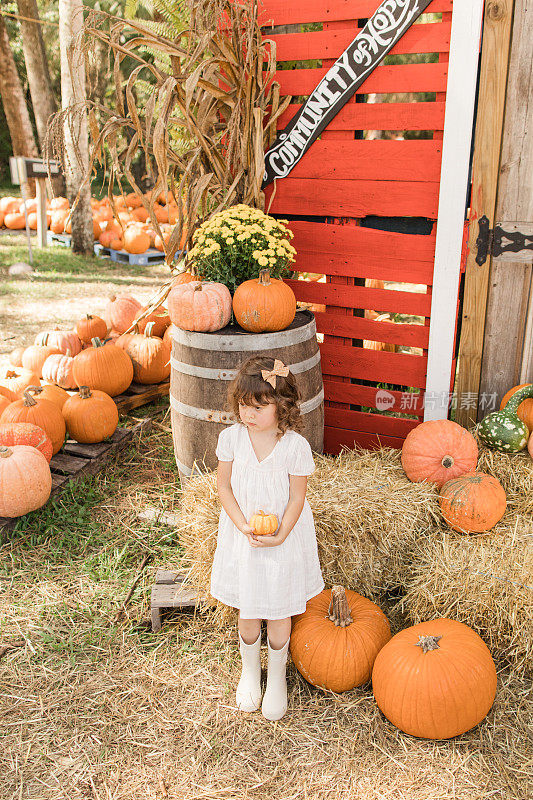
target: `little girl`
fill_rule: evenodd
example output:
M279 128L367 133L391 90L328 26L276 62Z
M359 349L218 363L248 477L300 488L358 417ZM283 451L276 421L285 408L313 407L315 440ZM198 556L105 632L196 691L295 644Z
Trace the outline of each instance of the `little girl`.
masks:
M263 715L270 720L279 720L287 711L287 692L285 672L291 627L291 616L304 612L307 600L319 593L324 587L318 556L313 516L305 496L308 476L315 470L310 444L297 431L301 424L297 387L293 376L283 362L266 357L253 357L242 366L229 391L230 406L239 422L220 432L216 453L219 460L217 484L222 507L211 579L211 594L223 603L239 609L239 635L242 671L236 694L237 706L243 711L255 711L261 706ZM276 516L279 524L274 534L257 536L248 521L260 510ZM267 620L268 672L266 691L261 705L260 664L261 622Z

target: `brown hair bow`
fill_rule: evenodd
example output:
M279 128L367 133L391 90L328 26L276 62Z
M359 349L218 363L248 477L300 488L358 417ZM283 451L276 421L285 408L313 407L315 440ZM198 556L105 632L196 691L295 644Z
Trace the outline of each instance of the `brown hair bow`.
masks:
M261 370L261 376L263 380L267 382L275 389L276 387L276 376L285 377L289 374L289 367L285 365L281 360L275 359L273 368L271 371L267 370Z

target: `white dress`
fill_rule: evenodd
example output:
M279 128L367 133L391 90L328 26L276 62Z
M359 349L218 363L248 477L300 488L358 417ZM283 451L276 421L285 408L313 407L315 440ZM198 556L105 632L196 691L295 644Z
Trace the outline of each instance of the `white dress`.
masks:
M309 502L305 500L303 510L293 529L282 544L274 547L254 548L243 533L239 531L223 509L220 515L217 544L211 575L211 594L225 604L239 609L243 619L282 619L305 611L307 600L319 593L324 587L318 556L314 522ZM301 476L313 474L315 468L311 448L306 439L295 431L289 430L278 440L272 452L261 463L257 459L246 427L238 422L222 431L219 437L216 454L220 461L232 461L231 487L238 504L247 520L259 510L275 514L280 524L289 498L289 475Z

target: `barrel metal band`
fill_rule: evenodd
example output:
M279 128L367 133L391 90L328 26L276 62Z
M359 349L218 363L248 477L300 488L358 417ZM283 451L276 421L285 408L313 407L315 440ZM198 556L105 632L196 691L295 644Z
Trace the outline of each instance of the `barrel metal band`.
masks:
M191 406L180 402L170 394L170 406L177 412L185 416L203 421L212 422L221 424L232 425L237 421L232 413L217 410L205 409ZM309 413L317 408L322 404L324 397L323 388L319 393L312 398L300 404L300 413L303 415Z
M172 369L176 370L177 372L195 377L216 380L224 380L229 381L234 379L237 375L238 369L222 369L203 367L193 365L183 362L171 357L170 361ZM309 358L288 366L293 374L300 374L311 369L320 362L320 349L315 354Z
M214 336L207 333L190 332L173 326L171 335L174 342L196 349L226 351L253 351L279 349L298 344L316 337L316 324L314 318L306 324L293 330L286 330L281 332L254 334L242 334L223 336L219 335L215 340ZM284 334L281 340L280 333ZM261 337L259 341L257 336Z

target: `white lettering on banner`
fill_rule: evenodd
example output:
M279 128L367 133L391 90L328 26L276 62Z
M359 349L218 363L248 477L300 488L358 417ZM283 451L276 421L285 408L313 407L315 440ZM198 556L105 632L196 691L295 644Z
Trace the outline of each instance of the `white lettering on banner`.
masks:
M384 0L377 10L309 96L301 108L265 155L264 187L276 178L282 178L288 174L321 132L414 21L432 0Z

